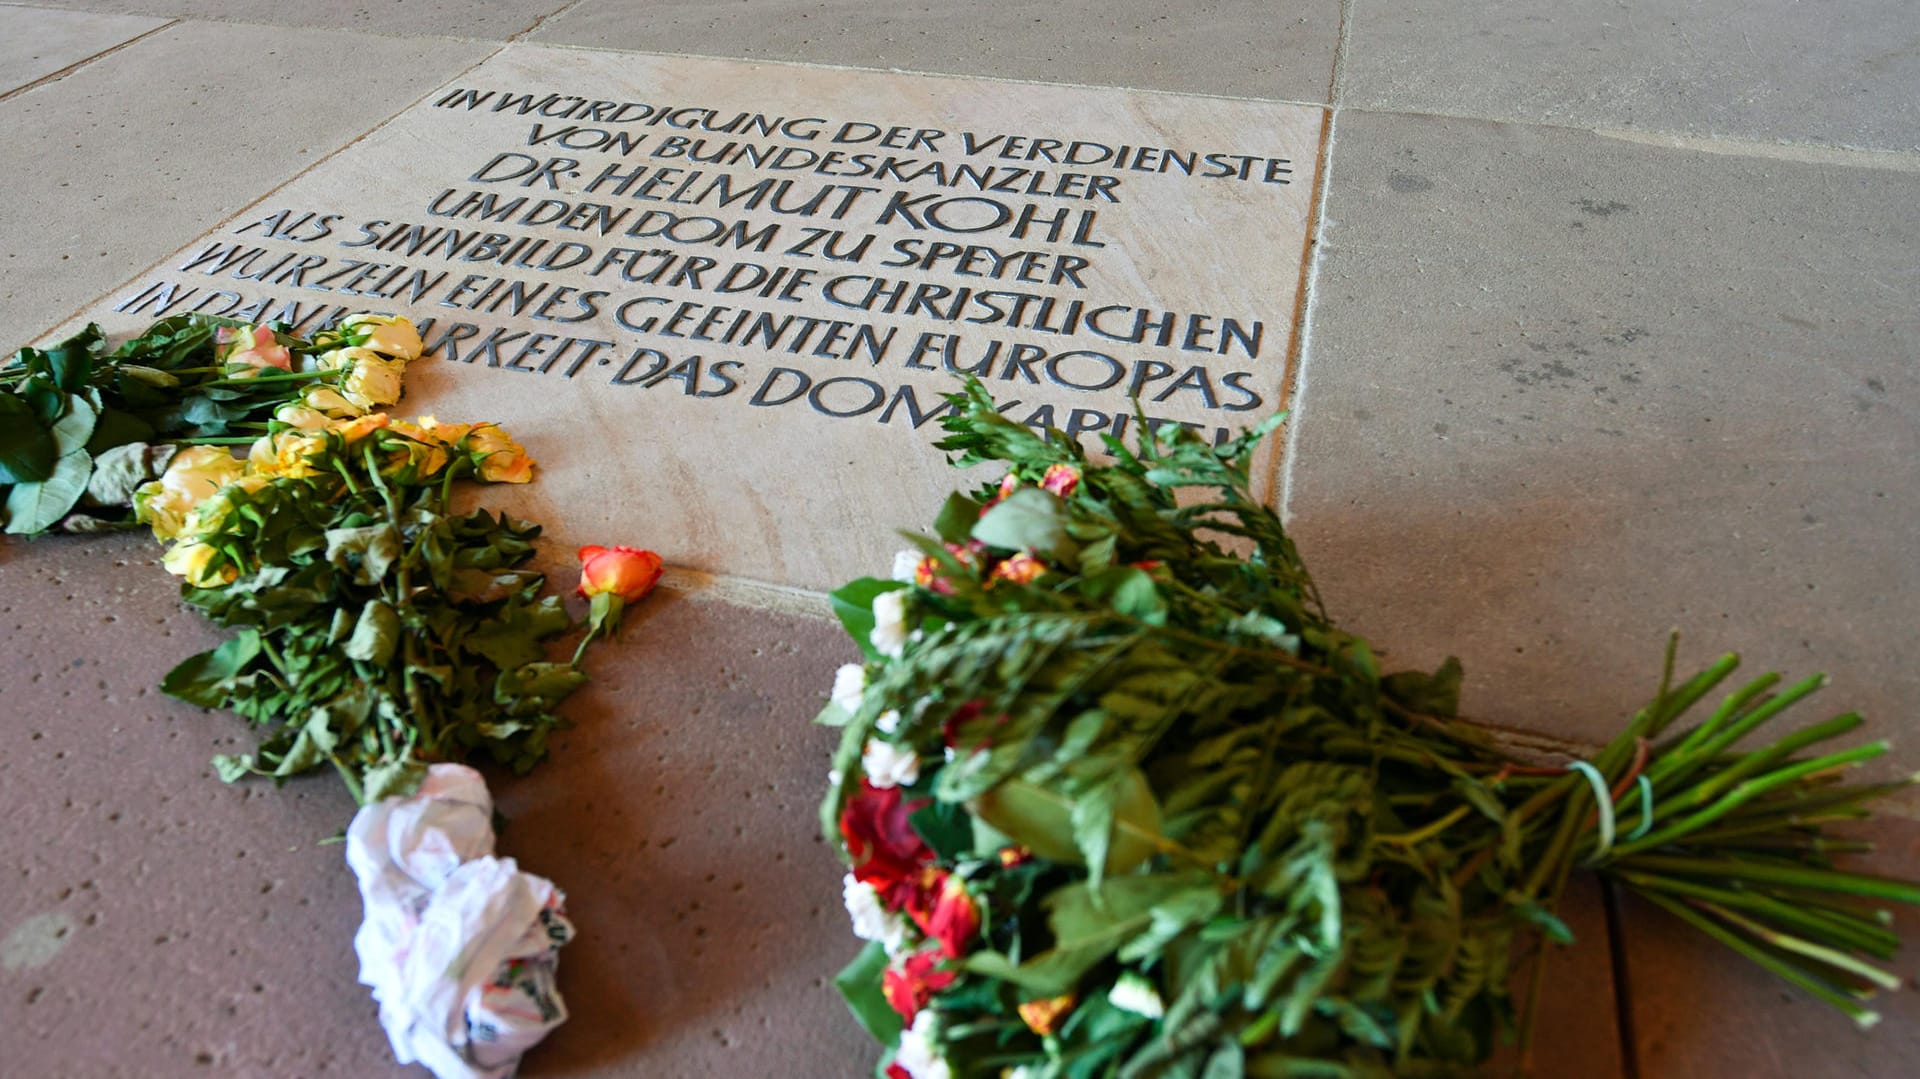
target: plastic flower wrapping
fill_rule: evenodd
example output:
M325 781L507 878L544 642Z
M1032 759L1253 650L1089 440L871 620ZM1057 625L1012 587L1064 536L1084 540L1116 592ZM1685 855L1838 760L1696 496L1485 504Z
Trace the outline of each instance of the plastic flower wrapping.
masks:
M1597 869L1866 1026L1876 1018L1865 1000L1899 981L1878 966L1897 945L1875 904L1920 902L1920 887L1832 868L1827 853L1849 846L1822 831L1902 784L1844 783L1844 773L1886 747L1826 748L1861 722L1842 715L1755 747L1750 737L1819 685L1767 676L1725 693L1735 657L1681 680L1669 661L1649 702L1602 751L1585 761L1516 760L1456 713L1460 668L1385 674L1368 644L1331 622L1278 518L1248 493L1248 459L1267 426L1217 447L1177 427L1147 428L1134 450L1109 440L1110 464L1093 464L1072 438L1008 421L973 382L942 421L957 465L998 464L1002 480L947 499L929 536L896 560L892 580L860 579L834 593L834 606L867 659L839 670L819 722L842 730L821 825L847 865L843 898L863 950L837 981L854 1014L882 1047L875 1073L888 1079L1472 1075L1499 1046L1528 1037L1527 1007L1509 994L1516 963L1536 966L1571 935L1553 911L1572 870Z

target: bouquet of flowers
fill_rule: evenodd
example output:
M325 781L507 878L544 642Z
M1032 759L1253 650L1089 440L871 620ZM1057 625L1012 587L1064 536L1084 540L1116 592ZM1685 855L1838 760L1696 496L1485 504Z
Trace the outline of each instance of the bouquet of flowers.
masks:
M1093 465L1073 439L1010 422L972 382L943 421L958 464L1003 463L1004 480L945 502L930 537L897 560L893 580L859 579L834 594L835 607L867 658L840 671L819 722L843 730L821 823L849 866L844 893L856 934L870 942L837 980L854 1013L885 1048L877 1073L890 1079L1445 1075L1469 1073L1525 1022L1507 987L1517 943L1572 939L1553 909L1576 865L1609 875L1863 1025L1876 1018L1863 1001L1899 980L1875 965L1898 944L1871 901L1920 902L1920 886L1833 869L1827 855L1850 845L1823 832L1901 784L1845 784L1841 773L1885 751L1884 743L1825 749L1861 722L1852 714L1804 727L1756 749L1737 747L1821 683L1760 677L1698 715L1738 663L1731 655L1687 680L1675 680L1672 649L1654 697L1594 758L1551 765L1514 759L1455 713L1461 669L1383 674L1368 643L1334 626L1277 517L1248 493L1247 459L1272 422L1218 448L1177 427L1142 428L1137 451L1109 440L1112 464Z

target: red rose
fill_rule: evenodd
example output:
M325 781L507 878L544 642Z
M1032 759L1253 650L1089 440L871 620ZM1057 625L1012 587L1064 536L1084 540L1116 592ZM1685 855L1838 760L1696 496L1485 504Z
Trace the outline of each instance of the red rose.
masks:
M940 961L939 953L927 951L908 956L900 966L889 965L883 974L883 993L890 1006L910 1025L919 1011L929 1003L935 993L949 986L957 978L953 971L939 971L934 969Z
M855 880L874 886L889 910L898 911L914 904L923 886L924 869L935 857L909 822L910 814L926 804L926 800L907 804L899 787L876 788L863 779L860 790L849 798L840 818L840 831L852 860Z
M928 889L923 907L912 911L913 919L927 935L939 942L942 953L949 959L959 959L965 954L968 945L979 931L981 920L979 907L958 878L950 874L940 873L937 886Z
M887 1079L913 1079L912 1075L903 1067L897 1063L889 1063L886 1073Z
M662 559L652 551L620 546L613 547L587 546L577 552L583 566L578 594L588 597L604 593L611 593L627 603L635 602L649 593L662 575Z

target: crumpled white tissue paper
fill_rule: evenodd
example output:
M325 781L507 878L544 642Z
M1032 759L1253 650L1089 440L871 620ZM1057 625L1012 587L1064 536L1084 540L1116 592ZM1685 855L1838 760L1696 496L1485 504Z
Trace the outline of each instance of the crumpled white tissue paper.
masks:
M460 765L435 764L416 793L361 808L348 828L346 856L364 901L364 918L354 940L362 983L370 986L398 1062L423 1064L441 1079L504 1079L514 1073L522 1054L568 1017L555 985L559 948L574 936L564 913L564 894L546 879L519 871L513 858L495 858L491 798L479 773Z

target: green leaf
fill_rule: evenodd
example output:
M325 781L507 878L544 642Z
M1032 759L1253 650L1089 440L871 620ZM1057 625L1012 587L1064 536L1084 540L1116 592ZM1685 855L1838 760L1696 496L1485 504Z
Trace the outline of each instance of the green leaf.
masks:
M548 596L534 603L512 603L500 610L493 619L483 621L465 638L464 647L485 657L496 666L504 670L535 662L544 656L543 640L570 630L574 624L558 597Z
M92 376L94 355L104 350L104 338L98 325L90 323L78 333L41 353L47 372L58 388L69 393L77 393L88 384Z
M1430 675L1419 672L1398 672L1382 678L1382 688L1385 693L1412 711L1427 715L1450 718L1457 715L1463 674L1463 669L1457 658L1449 656L1441 666Z
M1152 908L1172 896L1207 884L1207 875L1184 872L1110 878L1097 890L1083 883L1060 887L1043 901L1050 911L1048 921L1054 937L1053 948L1017 966L998 952L977 952L965 962L968 970L1010 981L1038 995L1051 996L1070 991L1088 971L1152 925Z
M172 456L173 446L153 446L139 442L114 447L96 455L86 494L87 501L94 506L119 507L130 506L136 489L160 474L163 460Z
M164 678L161 685L162 690L172 696L206 707L216 707L224 703L232 682L261 652L261 636L256 630L246 630L212 650L197 654L175 666Z
M1020 551L1029 551L1055 561L1068 561L1075 546L1067 534L1065 501L1037 487L1021 487L980 517L971 530L971 537L992 547Z
M361 527L328 529L324 534L326 544L325 557L328 562L353 574L356 583L366 585L378 584L384 578L390 565L404 555L404 544L398 530L389 521Z
M873 599L881 594L906 588L903 582L882 580L868 577L858 579L829 594L833 611L869 661L878 661L881 657L870 641L876 623L872 610Z
M532 662L500 673L496 681L495 696L497 702L511 707L529 703L551 707L587 681L587 677L569 664L542 662Z
M36 482L51 476L57 456L53 436L37 419L21 398L10 393L0 392L0 483L16 484Z
M883 988L883 974L888 964L888 958L882 944L872 941L835 977L834 982L855 1018L880 1045L891 1048L898 1042L903 1026L900 1016L886 1001Z
M950 495L936 519L934 525L935 532L944 543L964 544L981 515L981 503L959 492Z
M232 783L251 775L254 769L254 758L250 755L233 755L221 754L211 759L218 776L223 782Z
M372 804L389 797L404 796L414 792L426 776L427 766L409 757L382 763L366 770L361 781L360 797L363 804Z
M64 455L85 449L93 432L97 418L97 410L85 398L71 394L67 398L65 412L52 424L51 431L57 453Z
M51 473L43 480L33 483L21 483L12 488L5 503L6 531L13 534L36 534L49 530L71 511L85 493L92 469L92 458L82 449L77 449L58 458Z
M401 632L400 620L393 607L379 599L369 599L363 606L352 634L343 650L348 658L378 665L385 665L392 656L398 644Z
M1012 777L977 798L970 808L984 821L1042 857L1069 864L1087 865L1085 835L1099 823L1098 814L1085 813L1086 818L1076 825L1075 810L1078 800L1020 777ZM1095 796L1112 806L1105 828L1110 836L1103 868L1105 874L1123 874L1154 856L1166 842L1161 833L1160 810L1143 773L1131 766L1120 771L1110 793Z
M909 824L913 829L940 858L946 861L955 861L972 851L974 837L973 818L958 805L932 800L909 816Z

